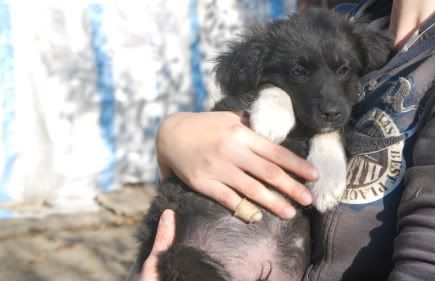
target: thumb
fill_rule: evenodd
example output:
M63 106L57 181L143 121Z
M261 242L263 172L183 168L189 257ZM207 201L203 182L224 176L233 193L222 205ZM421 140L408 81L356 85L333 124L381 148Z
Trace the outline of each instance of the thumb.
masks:
M155 240L153 247L151 251L151 255L155 255L162 251L166 251L172 244L175 237L175 213L172 209L167 209L162 212L160 219Z
M150 254L143 266L143 271L142 269L140 280L159 280L158 267L158 254L163 251L166 251L172 244L174 240L175 236L175 212L167 208L161 215L154 244Z

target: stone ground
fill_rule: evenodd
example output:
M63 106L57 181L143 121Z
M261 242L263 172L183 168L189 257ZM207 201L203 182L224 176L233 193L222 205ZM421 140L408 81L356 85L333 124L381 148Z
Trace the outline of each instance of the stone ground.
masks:
M124 280L133 263L136 247L136 243L133 236L136 225L148 208L155 191L150 187L129 187L113 193L100 195L97 200L101 208L98 212L69 215L55 215L39 219L22 219L0 220L0 280L17 281L86 280Z

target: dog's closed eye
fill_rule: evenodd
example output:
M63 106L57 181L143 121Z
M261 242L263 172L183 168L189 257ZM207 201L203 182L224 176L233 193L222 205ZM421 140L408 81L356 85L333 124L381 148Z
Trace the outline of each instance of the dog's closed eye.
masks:
M292 68L290 72L293 76L301 78L300 77L308 76L308 71L304 68L301 66L296 66Z

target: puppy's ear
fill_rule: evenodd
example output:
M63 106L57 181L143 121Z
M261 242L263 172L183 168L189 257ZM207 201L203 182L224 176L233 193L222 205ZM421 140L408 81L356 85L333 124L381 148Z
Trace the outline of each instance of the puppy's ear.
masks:
M257 89L263 72L264 64L264 59L268 53L266 44L252 36L253 37L247 38L244 41L232 44L229 51L218 56L215 61L217 62L214 70L216 81L225 95L237 96Z
M363 55L364 63L364 74L380 68L387 63L390 58L391 53L393 49L393 40L384 33L370 26L361 19L351 19L353 26L353 33L356 37L358 44L361 49Z

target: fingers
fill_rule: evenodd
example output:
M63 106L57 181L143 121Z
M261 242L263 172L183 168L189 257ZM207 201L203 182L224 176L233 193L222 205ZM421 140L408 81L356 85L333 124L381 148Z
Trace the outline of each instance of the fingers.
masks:
M231 211L231 213L234 213L242 200L245 197L252 199L251 201L265 205L270 208L272 204L263 204L260 200L260 195L255 194L255 191L250 191L248 192L250 184L242 185L236 187L227 185L228 182L231 184L231 181L225 181L227 183L222 183L223 181L211 180L207 182L206 181L205 186L198 186L202 194L214 200L221 205ZM239 179L244 176L244 177L248 178L246 174L243 171L236 169L236 171L230 171L226 174L231 175L236 179ZM262 220L262 213L258 212L248 221L247 219L246 222L256 222ZM260 190L262 191L267 190L264 186ZM241 190L240 194L235 191L239 191ZM257 184L261 186L261 184L257 182Z
M269 189L257 180L251 176L247 174L241 170L237 169L237 171L230 171L227 173L228 177L225 180L226 183L241 194L260 205L267 209L276 215L284 219L289 219L293 218L296 213L295 209L282 197L277 193Z
M228 166L225 170L225 173L221 172L225 177L218 181L216 180L212 180L205 182L197 183L199 190L206 196L214 200L228 209L232 212L236 210L241 200L245 197L267 209L276 215L284 219L290 219L296 214L295 210L285 199L275 192L269 189L253 177L247 174L243 171L235 167ZM255 222L261 220L262 216L260 212L253 220Z
M219 181L215 180L210 180L205 182L203 187L201 184L198 188L202 194L214 200L221 205L228 209L232 212L234 212L239 204L243 198L234 190L225 184Z
M307 180L312 181L316 180L318 177L318 173L315 169L309 162L302 158L285 148L269 141L259 135L252 133L249 141L249 145L252 150L260 156L274 163L288 171L289 171Z
M261 182L266 183L302 205L309 205L312 201L311 194L306 187L288 175L279 165L292 170L300 170L298 174L303 174L310 178L316 178L310 164L281 146L271 143L244 127L234 126L231 137L219 147L214 161L204 161L199 172L193 175L182 179L197 191L213 199L225 207L234 212L241 200L245 197L267 209L276 215L284 219L291 219L297 211L282 196L264 186ZM266 149L275 150L274 155ZM242 144L249 144L245 148ZM266 153L265 157L259 153ZM260 143L253 144L256 140ZM221 161L215 160L221 157Z
M240 164L243 169L247 172L259 179L271 185L284 194L296 201L302 205L308 205L312 203L312 198L311 194L305 186L292 178L278 166L273 163L262 158L254 154L250 154L246 159L240 159Z
M153 247L149 256L145 262L139 280L154 281L159 280L158 267L158 254L163 251L166 251L172 244L174 240L175 236L175 214L173 210L166 209L162 214L159 223L155 240Z

